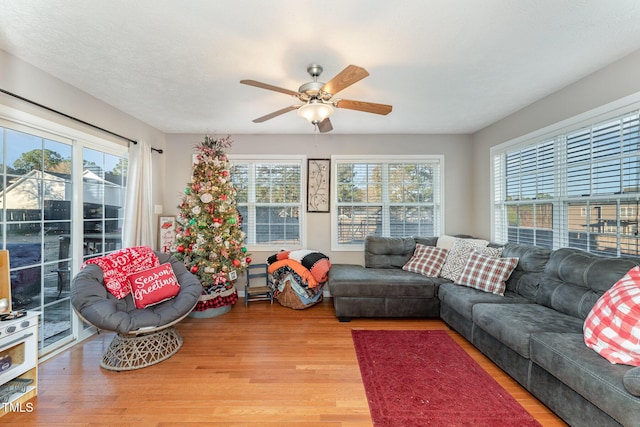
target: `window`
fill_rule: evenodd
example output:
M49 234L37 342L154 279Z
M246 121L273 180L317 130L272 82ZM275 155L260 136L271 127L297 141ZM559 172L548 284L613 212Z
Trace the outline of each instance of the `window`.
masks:
M531 244L552 248L567 246L611 256L638 255L638 206L640 195L640 116L637 110L623 115L574 129L568 128L551 137L494 151L494 239L501 242L506 241Z
M83 152L83 248L84 260L120 249L122 245L121 237L124 218L124 205L126 194L126 174L128 167L127 158L119 155L107 153L99 149L84 147Z
M333 167L332 192L333 196L332 227L333 231L332 250L361 250L366 235L374 235L394 237L417 235L424 236L433 236L440 235L443 228L441 195L442 191L442 183L441 172L443 160L442 156L422 156L403 157L385 156L362 158L355 158L348 156L333 156L332 161Z
M39 353L43 355L72 342L86 332L77 329L69 296L71 278L84 259L74 257L74 248L85 245L85 255L92 254L86 238L87 227L100 231L101 235L110 231L119 245L124 202L126 162L127 148L120 146L114 147L111 154L104 152L111 145L107 142L93 142L94 148L89 149L90 143L77 140L38 128L22 125L6 120L0 120L0 225L1 247L9 250L12 299L12 309L17 310L35 310L41 313L39 321ZM85 237L82 233L82 204L77 202L83 198L87 213L87 203L93 203L89 208L100 220L85 221ZM110 224L104 213L111 202L112 219L119 224ZM105 196L113 192L118 197ZM99 196L100 203L93 196Z
M238 210L243 219L242 228L247 236L246 244L251 247L256 247L260 250L273 249L277 250L285 246L303 246L303 191L302 166L304 157L300 156L274 159L252 159L239 156L229 156L231 164L231 178L236 190L236 201Z

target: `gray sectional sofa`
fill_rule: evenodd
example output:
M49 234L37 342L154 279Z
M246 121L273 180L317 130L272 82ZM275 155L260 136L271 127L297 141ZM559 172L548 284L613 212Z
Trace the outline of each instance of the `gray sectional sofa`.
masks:
M585 318L599 297L633 267L640 264L640 258L608 258L569 248L552 251L538 247L506 243L501 256L519 258L518 265L509 278L504 297L455 284L446 279L426 277L400 269L410 259L416 242L435 246L437 238L394 238L368 237L365 246L365 266L333 264L328 282L338 319L343 321L356 317L440 317L569 424L573 426L640 426L640 367L612 364L584 344L582 329Z

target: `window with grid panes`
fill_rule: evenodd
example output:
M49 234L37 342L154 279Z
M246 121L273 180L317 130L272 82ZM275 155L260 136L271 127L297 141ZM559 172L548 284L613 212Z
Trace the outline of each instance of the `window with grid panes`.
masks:
M242 228L247 236L246 244L249 246L265 248L269 247L278 249L284 246L302 246L302 185L302 157L266 160L247 159L239 156L229 156L231 164L230 176L236 190L236 201L238 210L243 219Z
M353 248L361 248L367 235L374 235L394 237L409 236L433 236L441 234L442 226L441 197L441 168L444 159L440 156L430 156L406 158L402 157L385 156L356 159L346 156L334 156L332 160L333 164L333 191L334 209L332 215L334 250Z
M494 240L532 244L552 248L567 246L609 256L640 255L638 233L638 206L640 194L640 123L638 110L624 115L575 129L569 129L545 140L513 148L507 148L494 153Z

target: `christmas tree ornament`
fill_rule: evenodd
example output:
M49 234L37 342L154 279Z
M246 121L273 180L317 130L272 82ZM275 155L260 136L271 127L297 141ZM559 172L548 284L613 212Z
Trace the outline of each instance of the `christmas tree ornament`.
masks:
M241 263L240 260L236 259L235 258L232 262L235 267L240 267Z
M184 193L187 195L189 195L191 192L191 188L188 187L184 189Z
M205 203L209 203L213 200L213 196L209 193L205 193L200 196L200 198L201 202Z
M247 248L243 246L241 249L242 252L245 253L247 252Z

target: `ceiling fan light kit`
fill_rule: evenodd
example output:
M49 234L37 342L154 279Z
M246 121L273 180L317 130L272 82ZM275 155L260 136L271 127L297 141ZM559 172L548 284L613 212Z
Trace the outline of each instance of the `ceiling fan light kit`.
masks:
M310 124L316 125L326 119L333 114L334 110L332 106L316 99L314 99L298 108L297 114L301 117L307 120Z
M297 92L253 80L241 80L240 83L282 93L296 97L305 104L299 105L292 105L253 120L256 123L260 123L290 111L298 110L297 114L308 121L322 133L331 131L333 128L329 118L333 113L335 108L348 109L382 115L386 115L392 111L392 106L390 105L340 99L333 99L335 94L369 75L364 68L353 65L348 66L327 83L316 81L324 69L318 64L312 64L307 67L307 71L314 81L302 84Z

